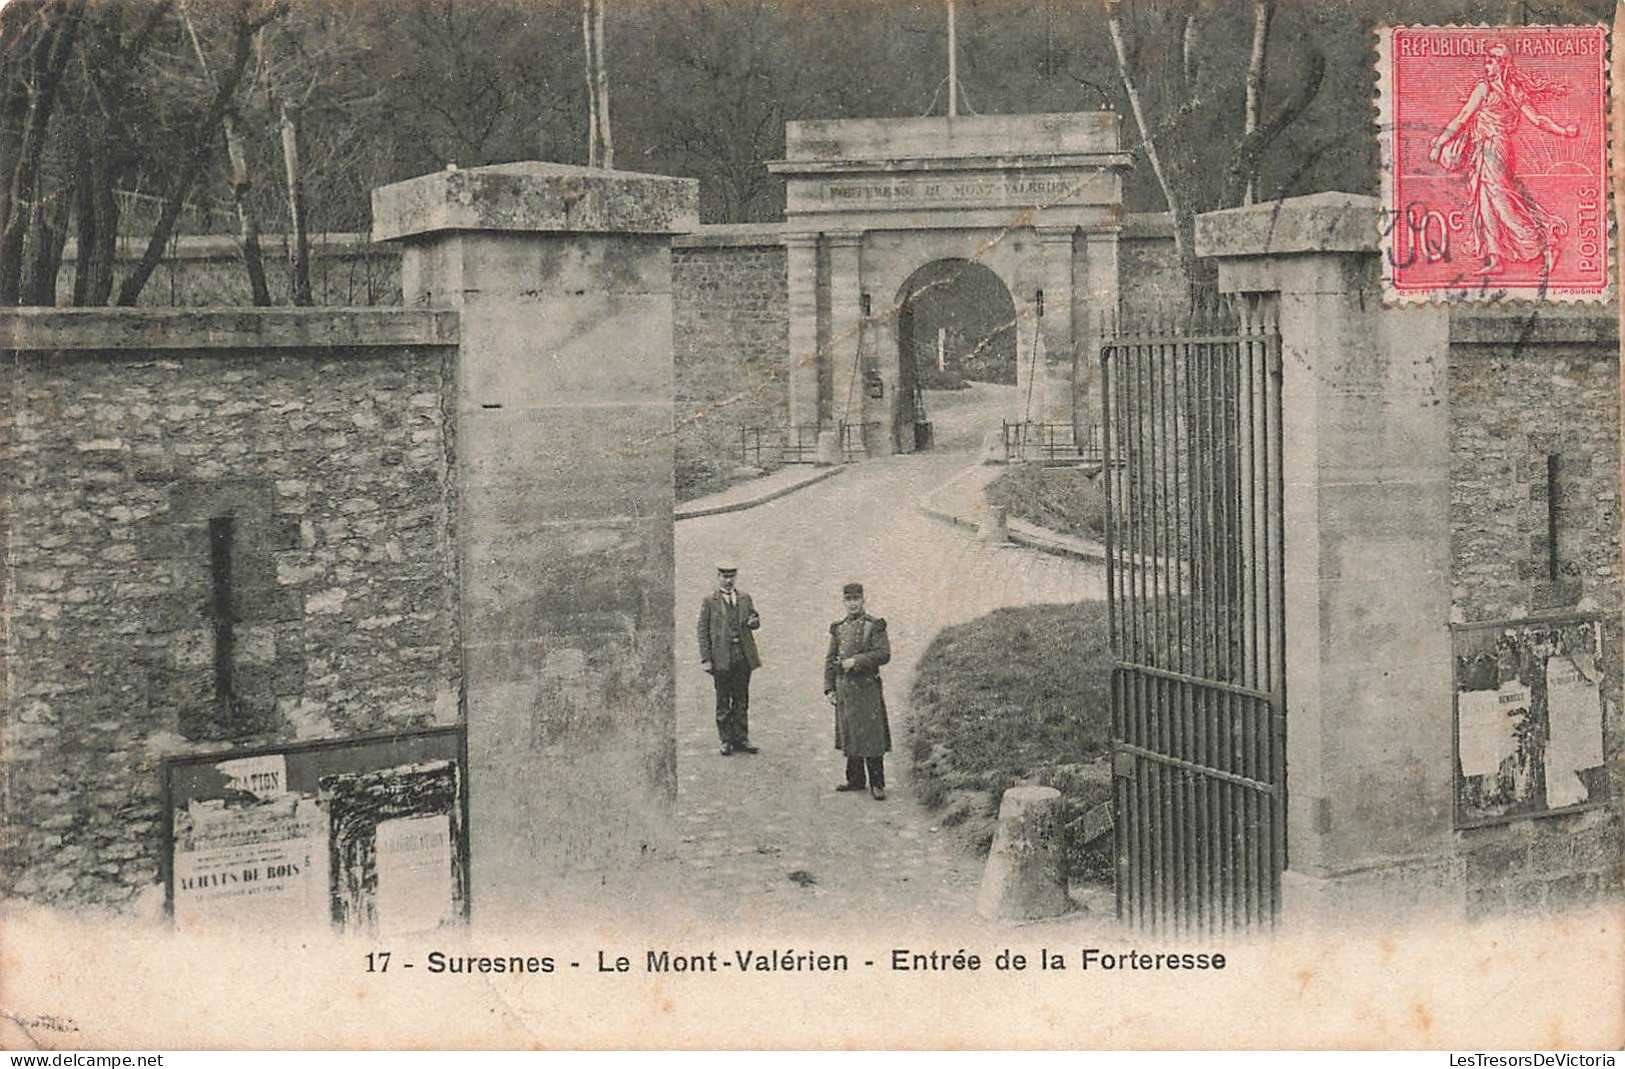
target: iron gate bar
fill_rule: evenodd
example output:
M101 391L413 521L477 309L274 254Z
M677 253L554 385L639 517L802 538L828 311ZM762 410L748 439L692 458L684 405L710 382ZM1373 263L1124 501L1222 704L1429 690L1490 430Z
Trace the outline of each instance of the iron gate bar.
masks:
M1173 566L1164 577L1170 591L1167 641L1172 649L1172 664L1184 664L1185 648L1185 574L1179 565L1185 551L1185 525L1180 514L1180 408L1180 349L1174 342L1162 345L1163 424L1167 430L1165 437L1173 446L1173 464L1163 467L1163 512L1167 516ZM1173 779L1169 813L1175 833L1172 857L1175 930L1185 927L1191 910L1191 877L1189 873L1188 820L1184 797L1188 774ZM1189 687L1177 687L1165 679L1162 690L1172 698L1172 717L1165 730L1168 736L1167 755L1178 761L1185 752L1186 703L1189 698Z
M1216 520L1211 524L1215 567L1209 591L1215 621L1213 678L1229 677L1233 671L1233 635L1230 612L1231 542L1226 534L1233 528L1228 491L1231 481L1225 411L1232 388L1228 376L1227 343L1215 343L1208 353L1212 391L1204 400L1215 464L1211 497L1206 506ZM1209 923L1215 930L1228 930L1234 921L1231 794L1215 790L1214 820L1209 833L1216 862L1215 892L1209 908ZM1215 768L1224 760L1231 706L1224 694L1211 695L1213 741L1211 759Z
M1163 615L1165 604L1161 563L1165 555L1164 542L1167 531L1162 512L1166 500L1159 487L1159 480L1165 469L1155 462L1155 454L1148 447L1146 455L1149 476L1147 494L1150 507L1147 519L1153 557L1150 597L1151 615L1148 652L1159 662L1169 654L1163 636ZM1155 861L1162 874L1168 873L1166 832L1168 819L1163 807L1165 788L1162 769L1150 768L1153 790L1151 813ZM1149 447L1161 440L1158 386L1158 363L1162 347L1159 341L1151 344L1145 369L1146 433ZM1156 714L1166 710L1166 690L1158 680L1147 678L1147 689L1153 701L1147 707L1145 741L1158 743L1167 718ZM1154 920L1161 928L1167 925L1169 878L1152 879L1152 904Z
M1177 663L1181 668L1187 667L1187 575L1183 562L1188 559L1187 523L1179 518L1181 513L1188 517L1190 510L1181 508L1189 479L1189 471L1182 474L1180 461L1183 456L1181 425L1181 400L1189 391L1188 369L1185 381L1185 394L1180 391L1181 352L1188 352L1189 341L1184 349L1175 349L1169 367L1171 440L1174 444L1173 489L1170 505L1175 517L1174 532L1175 547L1173 577L1177 590L1174 605L1176 621ZM1192 687L1175 687L1178 717L1176 753L1168 757L1188 773L1178 778L1176 823L1180 834L1179 851L1185 861L1179 874L1180 888L1177 929L1188 928L1197 908L1193 809L1194 785L1189 770L1202 768L1190 761L1190 719L1194 695Z
M1194 589L1186 562L1191 559L1195 526L1190 519L1189 492L1194 473L1188 454L1190 426L1184 403L1190 392L1190 369L1187 362L1194 345L1186 339L1174 348L1170 372L1172 395L1170 406L1176 459L1172 505L1176 517L1181 517L1176 526L1176 579L1178 583L1178 665L1187 670L1190 666L1190 653L1195 637L1190 600ZM1197 698L1196 687L1177 686L1180 720L1177 760L1188 766L1180 779L1180 823L1184 864L1180 910L1181 928L1187 930L1200 925L1200 883L1197 868L1195 801L1195 778L1189 773L1193 769L1199 774L1202 767L1194 761L1192 721Z
M1121 403L1113 405L1122 377L1108 375L1111 348L1103 346L1101 351L1102 433L1103 455L1101 476L1106 508L1103 536L1106 548L1108 637L1115 657L1120 655L1118 618L1119 572L1115 565L1117 555L1115 531L1119 505L1115 503L1113 484L1119 470L1126 472L1126 466L1119 467L1112 460L1122 449L1112 450L1112 442L1119 440L1111 415L1121 411ZM1115 754L1112 780L1113 819L1113 882L1117 892L1115 896L1115 914L1120 922L1123 918L1126 846L1126 836L1123 823L1125 786L1123 778L1115 774ZM1110 677L1109 689L1113 740L1124 738L1123 720L1125 705L1120 696L1122 674L1114 668ZM1102 336L1107 335L1103 321L1098 332Z
M1276 549L1271 568L1271 581L1279 599L1271 618L1276 623L1270 657L1276 672L1271 688L1278 713L1272 734L1271 774L1278 775L1284 789L1286 773L1286 658L1285 603L1284 460L1285 454L1283 385L1284 373L1278 332L1265 336L1273 339L1273 350L1269 355L1266 381L1269 392L1267 408L1271 429L1270 456L1278 465L1267 485L1274 495L1272 520L1276 527L1271 540ZM1284 871L1289 862L1285 801L1283 797L1282 811L1272 826L1276 873ZM1272 920L1279 922L1281 903L1276 895ZM1263 325L1267 331L1272 325L1266 321Z
M1274 921L1278 914L1280 872L1285 863L1281 470L1280 347L1272 316L1259 307L1243 306L1238 316L1113 331L1103 345L1101 452L1107 504L1108 621L1115 653L1112 684L1114 751L1128 763L1113 762L1119 916L1150 928L1220 931Z
M1257 432L1260 407L1253 388L1237 392L1244 409L1245 463L1248 551L1253 561L1260 558L1262 530L1267 520L1261 517L1260 465L1262 458ZM1248 893L1247 908L1249 921L1259 920L1263 882L1266 878L1262 867L1264 858L1257 832L1260 823L1259 800L1253 796L1246 798L1246 825L1243 836L1249 870L1246 885ZM1260 651L1259 583L1264 570L1254 565L1246 576L1247 602L1247 677L1257 686L1261 676ZM1256 717L1248 716L1243 723L1243 768L1255 775L1258 767L1260 736ZM1243 350L1248 384L1256 383L1256 347L1251 340L1243 340Z
M1154 367L1154 396L1159 407L1154 429L1157 440L1174 445L1173 463L1158 465L1158 484L1154 489L1160 505L1157 521L1161 527L1165 559L1160 564L1162 622L1158 642L1166 651L1164 663L1174 666L1180 657L1182 587L1168 561L1177 561L1181 543L1179 517L1175 505L1178 489L1177 429L1173 401L1177 361L1170 359L1174 345L1165 338L1157 347ZM1184 914L1184 876L1180 838L1183 831L1178 796L1181 777L1166 767L1159 767L1157 775L1163 793L1158 809L1163 814L1162 855L1166 873L1163 916L1178 931ZM1166 714L1155 717L1158 754L1174 757L1178 749L1183 690L1162 677L1155 684Z
M1202 523L1203 544L1202 577L1198 588L1208 595L1200 599L1204 630L1199 671L1206 678L1217 679L1223 646L1221 606L1214 602L1223 571L1220 562L1222 544L1216 523ZM1200 923L1208 932L1222 929L1218 906L1224 894L1226 853L1218 836L1224 820L1225 793L1204 785L1203 852L1208 868ZM1215 366L1224 344L1205 340L1198 349L1199 388L1191 402L1197 410L1197 449L1204 458L1218 458L1218 422L1215 417L1215 395L1222 387L1222 377L1215 374ZM1218 692L1202 691L1199 696L1202 712L1203 736L1202 761L1211 767L1217 767L1221 734L1219 726L1224 700ZM1218 517L1222 467L1216 460L1203 464L1196 515Z
M1223 606L1226 616L1227 642L1226 655L1228 679L1242 675L1245 662L1245 636L1238 617L1245 595L1240 585L1241 555L1241 519L1240 426L1239 337L1236 350L1237 362L1231 362L1229 346L1222 354L1221 374L1225 376L1221 449L1227 472L1223 498L1228 521L1223 531L1227 560L1223 574L1226 596ZM1243 839L1246 816L1246 799L1227 794L1226 852L1228 889L1226 921L1233 927L1245 926L1246 874ZM1221 764L1233 769L1239 759L1238 719L1244 718L1244 712L1237 703L1227 700L1222 703L1226 721L1220 728L1225 751L1221 756Z

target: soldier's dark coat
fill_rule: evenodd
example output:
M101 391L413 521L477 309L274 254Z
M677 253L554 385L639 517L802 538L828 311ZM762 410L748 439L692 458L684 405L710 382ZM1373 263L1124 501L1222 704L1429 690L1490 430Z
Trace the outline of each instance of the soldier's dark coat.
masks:
M835 717L835 747L850 757L881 757L891 749L891 740L879 668L888 662L891 654L885 619L864 615L842 619L830 625L830 640L825 662L824 690L836 692ZM856 663L851 671L841 670L841 661L851 657Z

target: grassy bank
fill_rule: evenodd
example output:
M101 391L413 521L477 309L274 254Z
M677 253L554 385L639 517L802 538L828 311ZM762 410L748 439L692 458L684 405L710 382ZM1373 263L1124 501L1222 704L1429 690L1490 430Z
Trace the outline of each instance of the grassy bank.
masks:
M1096 477L1092 479L1078 468L1047 468L1037 463L1010 465L985 491L989 504L1006 506L1009 515L1055 531L1100 541L1104 539L1106 517L1105 494Z
M971 846L985 852L990 843L999 802L1005 789L1022 782L1058 787L1065 798L1070 820L1111 796L1105 761L1110 739L1110 655L1104 602L1008 608L940 633L923 656L912 687L912 764L915 792L923 804L941 813L941 824L955 828ZM1068 859L1074 878L1110 880L1111 860L1102 851L1069 844Z

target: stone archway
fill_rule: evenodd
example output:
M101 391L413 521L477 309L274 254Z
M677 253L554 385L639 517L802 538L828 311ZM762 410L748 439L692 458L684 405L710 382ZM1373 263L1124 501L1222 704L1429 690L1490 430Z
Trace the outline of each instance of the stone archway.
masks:
M900 286L894 300L896 314L897 387L893 404L894 448L902 453L929 448L929 406L924 402L926 389L962 389L970 380L1014 386L1018 378L1017 309L1008 287L994 270L965 258L950 257L933 260L914 270Z
M934 260L913 271L895 296L899 314L899 354L906 376L911 354L924 373L921 381L931 386L935 369L943 383L955 378L1014 386L1017 380L1016 307L1011 293L997 273L982 264L956 258ZM904 343L903 330L905 318L913 329L912 347ZM928 349L931 368L924 366Z
M1121 174L1132 162L1119 144L1117 115L1101 113L791 122L786 127L786 159L769 163L769 170L786 180L786 268L788 287L788 412L791 425L862 427L864 454L914 449L912 385L900 381L907 353L886 302L922 264L950 258L986 267L998 276L1015 309L1018 387L1025 398L1014 418L1054 423L1072 420L1079 389L1073 368L1082 325L1116 308L1118 292L1117 238L1121 219Z

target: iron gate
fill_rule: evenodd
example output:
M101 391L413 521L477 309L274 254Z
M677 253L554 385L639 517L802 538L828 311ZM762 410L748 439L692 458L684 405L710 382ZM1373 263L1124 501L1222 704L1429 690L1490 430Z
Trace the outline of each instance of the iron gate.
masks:
M1112 679L1116 887L1119 918L1153 930L1215 932L1276 922L1285 854L1284 652L1280 341L1273 311L1257 303L1244 303L1187 320L1159 322L1115 331L1102 344L1109 615L1115 661Z

